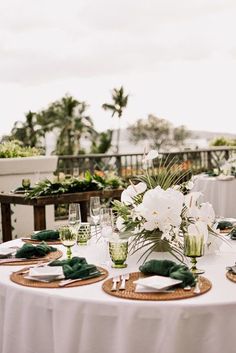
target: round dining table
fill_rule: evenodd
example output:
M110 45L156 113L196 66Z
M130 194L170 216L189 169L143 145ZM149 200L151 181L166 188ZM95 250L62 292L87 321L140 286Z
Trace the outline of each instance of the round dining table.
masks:
M194 178L194 185L192 191L198 191L202 193L200 200L202 202L210 202L215 210L217 217L230 218L236 218L236 206L235 208L236 200L236 177L229 177L229 179L223 179L223 180L219 177L210 177L205 174L201 174Z
M212 288L204 294L186 299L162 301L152 301L124 299L109 295L103 291L101 282L70 288L36 288L23 286L13 282L9 278L11 273L23 267L0 265L0 353L7 353L223 353L236 353L236 284L226 277L226 266L232 266L236 260L236 242L229 240L227 244L223 241L220 250L199 259L199 266L205 270L204 276L212 282ZM104 247L94 242L88 246L73 248L74 255L86 257L87 261L101 266L104 255ZM109 278L125 272L131 273L138 270L140 263L138 254L128 256L126 269L113 269L108 265ZM0 245L0 247L21 246L23 243L20 238ZM163 258L164 254L153 253L152 258ZM58 245L57 247L65 253L64 247Z

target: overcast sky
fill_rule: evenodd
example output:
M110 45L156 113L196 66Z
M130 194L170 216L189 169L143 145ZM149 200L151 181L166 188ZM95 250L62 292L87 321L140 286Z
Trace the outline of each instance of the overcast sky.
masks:
M169 120L176 126L184 124L189 129L229 132L236 133L236 44L236 0L95 0L1 0L0 5L0 122L0 134L9 133L16 120L24 121L24 113L30 110L37 111L47 107L49 103L69 93L79 100L84 100L90 105L89 112L98 130L103 130L112 126L115 120L111 119L109 112L105 112L100 106L105 102L110 102L112 88L123 85L126 92L130 94L130 99L121 122L124 127L134 122L139 118L146 118L149 113Z

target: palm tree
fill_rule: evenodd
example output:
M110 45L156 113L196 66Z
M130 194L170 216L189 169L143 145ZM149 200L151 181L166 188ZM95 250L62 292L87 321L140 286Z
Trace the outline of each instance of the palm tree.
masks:
M112 104L104 103L102 106L103 109L112 111L112 117L115 115L117 115L119 119L119 126L117 132L116 152L117 153L119 153L120 133L120 117L121 119L123 113L123 109L127 106L128 100L129 95L124 96L124 90L122 85L120 89L118 89L114 88L112 92L112 98L113 102Z
M26 120L25 122L17 121L14 125L12 130L11 131L11 139L15 139L21 141L24 146L33 147L40 147L42 142L42 137L44 136L44 132L41 128L38 121L36 112L29 111L29 112L25 114Z
M81 146L80 141L82 137L87 137L93 135L94 131L92 119L84 113L88 107L85 102L81 102L75 99L71 95L66 95L60 100L54 102L50 105L48 109L41 112L41 122L42 126L46 126L49 131L56 130L59 132L56 144L56 148L55 153L61 155L74 155L78 154L81 150Z

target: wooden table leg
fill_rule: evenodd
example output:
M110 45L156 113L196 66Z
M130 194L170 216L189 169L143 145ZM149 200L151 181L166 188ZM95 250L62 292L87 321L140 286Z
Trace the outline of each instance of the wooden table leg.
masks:
M11 216L11 209L10 204L1 203L1 214L2 228L2 232L3 242L9 241L12 240L12 235Z
M42 206L34 206L34 230L42 230L46 229L46 216L45 207L44 205Z
M80 201L81 217L81 221L83 222L87 222L87 201Z

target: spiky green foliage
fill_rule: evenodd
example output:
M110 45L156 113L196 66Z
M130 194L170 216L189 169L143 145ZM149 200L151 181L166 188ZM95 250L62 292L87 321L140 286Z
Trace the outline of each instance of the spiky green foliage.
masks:
M87 191L96 191L106 189L111 189L118 188L122 186L122 180L116 176L112 177L102 177L96 174L92 175L90 172L86 172L84 178L72 178L61 181L56 180L52 181L48 179L43 180L38 183L34 188L27 193L27 197L31 199L41 196L56 195L68 193L82 192Z

